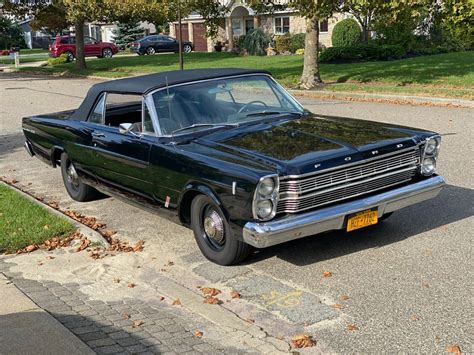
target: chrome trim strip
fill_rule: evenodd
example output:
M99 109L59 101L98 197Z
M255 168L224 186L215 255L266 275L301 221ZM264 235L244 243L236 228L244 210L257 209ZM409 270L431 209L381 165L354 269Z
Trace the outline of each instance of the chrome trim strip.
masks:
M33 151L31 146L29 142L27 141L24 142L24 147L27 152L30 156L31 157L32 157L36 154Z
M331 171L339 169L345 169L345 168L379 159L381 159L407 151L412 150L416 151L420 146L420 144L416 144L418 145L404 149L392 152L376 157L366 159L346 164L331 168L325 169L320 171L307 173L298 175L286 175L280 177L280 181L283 182L289 179L296 179L308 176L317 175Z
M383 215L420 202L436 197L446 183L442 176L435 176L430 178L376 195L370 196L353 201L319 210L297 215L290 216L268 222L261 223L252 221L246 223L243 229L243 241L257 248L263 248L311 235L327 231L340 229L344 228L346 221L346 216L353 213L376 207L378 208L379 218Z

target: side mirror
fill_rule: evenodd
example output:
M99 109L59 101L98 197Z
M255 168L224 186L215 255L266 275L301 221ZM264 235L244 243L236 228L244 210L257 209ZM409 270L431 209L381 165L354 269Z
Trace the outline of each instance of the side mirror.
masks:
M129 123L123 123L119 125L119 133L122 134L126 134L132 132L133 126L133 124Z

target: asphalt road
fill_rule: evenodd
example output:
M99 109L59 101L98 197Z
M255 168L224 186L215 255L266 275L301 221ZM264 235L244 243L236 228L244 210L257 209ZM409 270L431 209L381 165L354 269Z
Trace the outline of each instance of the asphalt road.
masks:
M473 352L473 285L474 177L473 170L474 110L466 109L300 99L302 103L313 112L401 124L437 131L444 135L439 164L439 172L449 182L438 198L399 211L388 220L376 226L351 233L336 232L307 238L261 251L242 266L229 269L212 265L201 257L189 230L113 199L107 199L85 204L70 202L61 184L60 173L27 156L22 147L21 116L76 108L93 81L74 79L31 78L0 74L0 174L27 184L31 182L30 190L59 200L61 204L101 218L129 240L145 239L150 252L164 253L175 260L183 270L215 284L229 285L241 291L248 301L248 306L232 310L245 319L250 314L258 314L257 320L263 328L278 335L279 329L295 327L311 333L322 348L337 352L404 352L443 353L448 345L459 345L463 352ZM322 277L322 271L331 271L332 277ZM350 332L347 325L354 325L358 328ZM146 282L148 276L144 273L141 280ZM275 319L281 323L271 323L268 319Z

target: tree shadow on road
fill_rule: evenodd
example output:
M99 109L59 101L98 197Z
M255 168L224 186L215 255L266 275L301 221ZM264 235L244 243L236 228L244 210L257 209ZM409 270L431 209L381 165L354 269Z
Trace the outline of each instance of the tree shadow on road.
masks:
M251 264L257 261L267 259L275 256L296 265L303 266L335 258L368 249L381 247L402 241L408 238L443 227L447 225L474 216L474 190L458 186L446 185L439 195L434 199L396 211L393 216L377 225L371 227L348 233L344 231L337 231L311 236L265 249L260 250L253 258L248 259L247 263ZM433 239L438 237L432 234Z

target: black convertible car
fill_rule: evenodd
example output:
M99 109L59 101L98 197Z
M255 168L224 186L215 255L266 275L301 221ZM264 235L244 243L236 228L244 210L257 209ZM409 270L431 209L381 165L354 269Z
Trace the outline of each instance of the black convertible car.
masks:
M412 128L348 118L317 115L307 111L265 71L234 69L208 69L167 72L100 83L93 86L81 106L76 110L23 118L26 150L54 166L60 166L66 190L75 201L93 200L100 191L158 211L190 227L201 250L208 259L223 265L235 264L248 256L253 247L262 248L330 230L343 229L350 231L377 223L399 209L435 197L445 184L443 178L435 174L441 136L435 133Z

